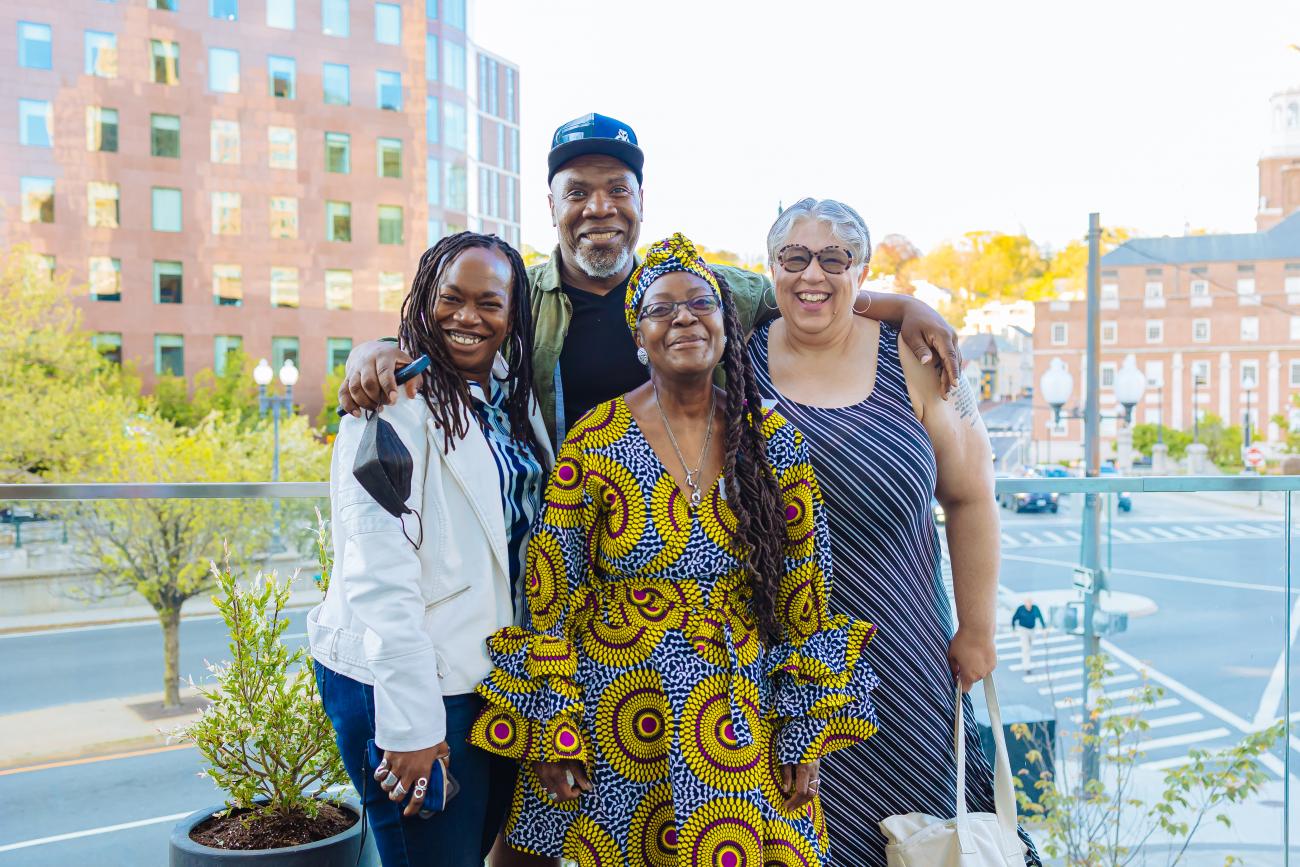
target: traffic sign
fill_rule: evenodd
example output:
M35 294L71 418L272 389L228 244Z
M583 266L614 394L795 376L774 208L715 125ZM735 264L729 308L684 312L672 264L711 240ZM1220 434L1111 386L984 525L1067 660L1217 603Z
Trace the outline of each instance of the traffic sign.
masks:
M1085 594L1091 593L1095 583L1094 572L1090 569L1082 567L1076 567L1073 571L1073 586Z
M1252 468L1258 468L1264 464L1265 458L1263 450L1258 445L1251 445L1243 451L1243 458L1246 465Z

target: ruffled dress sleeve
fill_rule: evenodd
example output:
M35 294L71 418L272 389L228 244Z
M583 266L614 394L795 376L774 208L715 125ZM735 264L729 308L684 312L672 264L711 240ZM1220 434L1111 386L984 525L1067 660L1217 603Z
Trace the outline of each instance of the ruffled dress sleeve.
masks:
M521 626L501 629L486 640L493 670L476 689L486 702L471 731L469 742L488 751L524 762L574 760L585 761L589 756L580 728L583 711L582 694L576 683L577 655L572 637L577 621L589 613L589 536L597 509L586 489L580 448L565 442L548 481L544 503L536 518L527 553L525 575L526 609Z
M879 683L864 653L875 632L874 624L829 613L828 602L831 586L831 554L821 495L802 434L774 413L767 420L769 456L782 491L786 521L785 573L778 592L777 613L784 640L767 649L766 670L772 682L773 701L769 713L776 727L776 749L778 762L797 764L816 760L831 752L863 741L876 732L876 716L869 694Z

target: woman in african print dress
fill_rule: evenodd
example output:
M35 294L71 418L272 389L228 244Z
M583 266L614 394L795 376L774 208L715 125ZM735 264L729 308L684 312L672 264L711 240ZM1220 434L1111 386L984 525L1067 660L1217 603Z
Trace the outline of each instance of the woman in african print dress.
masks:
M831 864L817 793L819 757L868 738L876 729L869 694L876 680L863 655L875 627L827 612L831 566L820 495L802 436L775 413L763 411L729 294L686 239L677 235L655 245L628 281L626 312L652 382L590 411L572 430L560 450L528 552L528 612L523 626L501 630L488 640L495 669L478 689L488 702L472 730L471 743L522 762L506 833L511 846L537 855L570 857L582 865L685 865L711 867ZM725 392L712 384L712 373L721 358L730 386Z

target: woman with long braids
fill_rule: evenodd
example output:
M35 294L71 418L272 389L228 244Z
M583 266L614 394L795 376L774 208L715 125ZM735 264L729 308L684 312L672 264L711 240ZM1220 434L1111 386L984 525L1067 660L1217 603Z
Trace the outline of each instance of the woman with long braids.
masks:
M525 623L498 631L487 641L495 668L478 690L487 703L472 728L471 743L522 765L505 834L512 847L541 856L565 856L583 865L677 865L703 867L830 864L818 797L820 757L873 735L876 727L869 694L876 682L863 654L875 627L829 613L830 561L819 489L800 433L762 405L730 291L680 233L654 245L629 279L624 311L651 381L592 410L573 426L559 451L528 551ZM712 383L720 360L726 375L725 391Z
M515 781L515 763L466 744L469 730L483 703L473 690L491 668L484 642L491 633L516 621L526 540L551 460L549 444L531 396L531 313L523 262L516 251L496 237L467 232L445 238L424 254L401 312L400 344L413 357L427 354L431 360L414 398L403 397L374 419L343 418L334 448L330 478L335 567L325 600L309 614L308 627L320 695L335 730L342 759L358 792L363 792L368 821L384 867L479 867L498 835ZM461 788L442 812L419 816L435 762L442 762ZM377 455L386 461L382 472L365 472ZM370 762L369 740L381 751L382 760Z

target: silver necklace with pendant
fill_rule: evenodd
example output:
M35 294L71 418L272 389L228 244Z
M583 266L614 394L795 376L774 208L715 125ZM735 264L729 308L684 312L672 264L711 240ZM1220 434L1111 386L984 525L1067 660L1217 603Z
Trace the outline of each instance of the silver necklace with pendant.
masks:
M686 473L686 485L691 490L690 503L692 508L698 508L702 500L702 492L699 486L699 476L711 442L712 428L716 398L716 392L710 385L710 408L705 441L696 467L693 471L686 462L667 417L663 410L658 397L657 388L652 382L656 406L669 436L671 444Z

